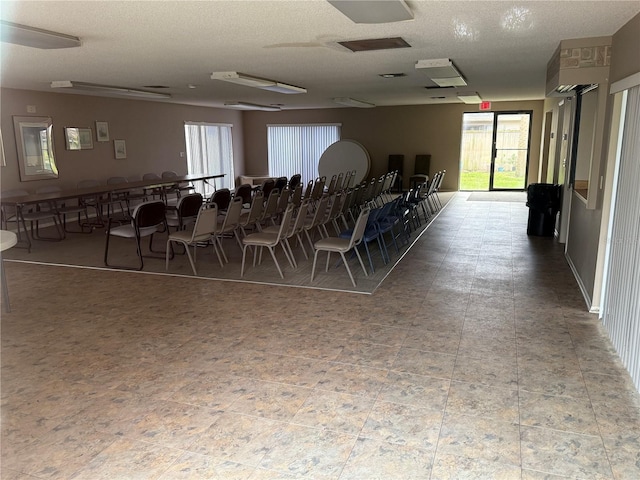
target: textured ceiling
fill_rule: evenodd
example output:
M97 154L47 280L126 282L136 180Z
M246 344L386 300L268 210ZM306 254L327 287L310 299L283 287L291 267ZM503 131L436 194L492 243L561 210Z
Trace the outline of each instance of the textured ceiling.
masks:
M83 42L81 48L45 50L0 43L3 87L50 91L51 80L71 80L135 88L151 85L168 85L172 102L220 107L226 102L241 101L265 104L282 104L284 109L336 107L333 97L351 97L381 106L454 102L456 90L432 92L423 88L431 85L424 73L415 69L416 60L438 58L451 58L468 81L468 86L456 91L477 91L485 101L544 99L546 65L562 39L612 35L640 10L639 1L517 1L406 1L416 18L405 22L371 25L355 24L325 0L270 1L206 1L43 1L0 2L2 20L78 36ZM307 88L307 94L285 95L209 79L213 71L236 71ZM406 40L412 48L354 53L336 43L340 41L400 36ZM405 77L388 79L378 76L383 73L405 73ZM430 98L445 95L445 99Z

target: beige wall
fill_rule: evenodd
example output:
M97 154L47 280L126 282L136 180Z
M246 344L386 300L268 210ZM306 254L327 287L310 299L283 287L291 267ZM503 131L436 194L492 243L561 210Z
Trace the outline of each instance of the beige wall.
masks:
M181 174L187 174L186 158L181 157L180 153L185 151L184 121L195 121L233 124L234 158L236 165L236 175L241 174L243 166L242 115L238 111L136 100L103 98L81 95L1 89L1 122L6 160L6 165L0 169L2 190L21 188L32 191L41 186L58 185L63 188L73 188L80 179L95 179L104 181L111 176L122 176L141 175L148 172L160 173L165 170L174 170ZM53 118L55 151L59 174L59 179L20 182L12 115L26 115L47 116ZM94 149L81 151L66 151L63 127L91 127L94 137ZM95 121L106 121L109 125L110 142L95 142ZM113 139L122 139L126 141L127 159L116 160L114 156ZM36 107L36 114L27 113L27 104Z
M612 55L610 77L610 83L616 82L633 74L640 72L640 14L638 14L613 35L612 42Z
M318 110L292 110L273 113L263 112L246 112L244 119L244 137L245 165L247 173L258 175L268 173L266 129L267 124L323 123L342 123L342 138L355 140L363 144L370 154L372 166L368 176L378 176L387 173L388 154L405 154L405 187L408 187L408 176L412 173L416 154L431 154L431 172L447 169L443 186L444 190L457 190L459 175L459 154L461 135L462 113L467 112L477 112L477 106L460 104L378 107L369 109L345 108ZM493 103L493 111L524 110L533 110L531 148L529 174L529 183L537 181L543 111L543 101Z

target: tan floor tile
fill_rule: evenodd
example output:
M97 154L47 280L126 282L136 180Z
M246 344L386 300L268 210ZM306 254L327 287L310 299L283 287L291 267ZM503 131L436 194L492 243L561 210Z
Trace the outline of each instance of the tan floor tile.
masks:
M410 445L391 445L382 441L359 437L340 476L340 480L383 479L426 480L430 479L433 454L433 450L424 450Z
M443 421L437 448L437 455L454 455L492 462L514 465L520 465L519 428L517 424L497 421L494 419L461 415L446 414Z
M446 410L448 414L459 414L490 418L504 422L517 423L519 419L518 398L518 391L514 389L509 389L463 382L452 381L446 405Z
M613 476L601 438L597 436L589 436L535 427L523 427L521 429L522 459L522 466L525 468L558 475L567 475L571 477L584 477L596 479L611 479Z

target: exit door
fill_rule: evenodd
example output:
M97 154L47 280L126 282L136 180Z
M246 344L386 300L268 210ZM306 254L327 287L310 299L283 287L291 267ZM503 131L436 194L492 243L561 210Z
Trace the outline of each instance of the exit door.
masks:
M526 112L488 112L463 114L463 126L461 150L460 190L521 190L525 189L528 171L531 128L531 111Z

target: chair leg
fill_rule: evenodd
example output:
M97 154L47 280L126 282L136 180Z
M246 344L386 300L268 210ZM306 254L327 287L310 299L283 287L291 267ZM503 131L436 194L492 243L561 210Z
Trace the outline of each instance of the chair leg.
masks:
M274 248L272 247L268 247L268 249L272 257L277 268L282 279L284 279L284 276L280 266L276 257Z
M356 287L356 283L350 268L343 252L340 252L341 258L342 256L343 262L344 264L348 274L354 287Z
M311 282L313 282L315 274L316 265L317 261L317 257L319 252L319 250L315 250L313 263L312 267L311 278Z
M353 248L355 252L365 276L368 276L368 273L366 269L362 258L357 246Z
M241 268L241 278L243 277L244 273L245 264L246 252L248 245L245 244L243 248L243 254Z

